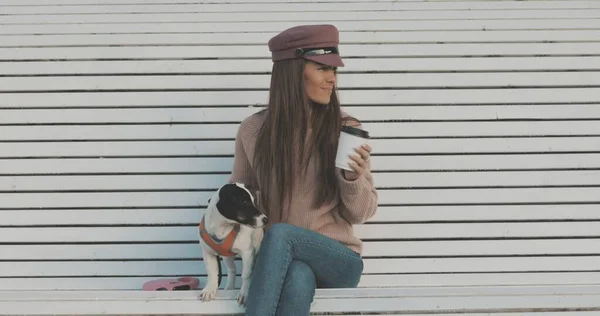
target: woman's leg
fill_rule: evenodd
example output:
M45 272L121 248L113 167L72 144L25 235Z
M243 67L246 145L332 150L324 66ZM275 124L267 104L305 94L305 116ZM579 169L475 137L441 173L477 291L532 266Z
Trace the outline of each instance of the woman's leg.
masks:
M300 261L309 266L314 274L316 283L319 287L332 288L349 288L357 286L362 275L363 263L361 257L346 246L316 232L291 225L279 223L272 226L265 235L252 273L245 316L272 316L276 314L289 268L294 260ZM287 301L284 297L283 302Z
M314 295L316 287L316 283L315 276L311 268L306 263L297 260L293 260L288 269L277 309L276 316L309 315L311 305Z

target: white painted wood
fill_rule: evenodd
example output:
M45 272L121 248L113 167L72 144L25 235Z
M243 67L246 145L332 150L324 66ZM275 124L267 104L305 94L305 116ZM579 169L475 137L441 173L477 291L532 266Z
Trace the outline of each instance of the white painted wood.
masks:
M271 73L272 62L268 59L252 60L240 60L130 60L124 61L114 60L104 61L98 60L92 61L43 61L11 62L3 65L2 73L7 75L64 74L171 74L254 73L258 72ZM486 57L456 58L448 57L430 58L406 57L402 58L350 59L344 60L345 67L338 68L339 78L344 78L346 72L381 71L498 71L518 70L522 71L557 70L591 70L600 69L600 56L577 56L575 57L546 57L542 58L528 57ZM26 36L10 36L16 39Z
M232 156L234 149L234 141L226 140L210 140L170 141L158 142L157 141L121 141L113 142L109 141L87 142L14 142L0 143L0 157L80 157L84 156L93 157L119 157L130 156L134 157L179 156ZM582 137L578 142L573 142L571 138L553 137L495 138L459 138L421 139L371 139L370 143L373 149L372 155L385 154L420 154L479 153L556 153L597 152L600 148L600 137Z
M196 19L187 23L179 21L175 23L159 23L85 24L78 24L76 29L72 24L59 24L3 25L0 34L87 34L91 33L98 34L121 33L170 33L243 32L277 32L295 25L299 22L291 21L245 22L209 23L200 22ZM374 23L370 21L348 21L340 20L334 22L340 31L376 31L383 30L400 31L441 30L445 31L456 30L526 30L549 29L567 30L576 29L596 29L600 24L597 19L564 18L566 19L539 18L541 19L519 19L447 20L385 20ZM304 21L303 23L310 24L319 23L323 20Z
M414 0L416 1L394 2L399 5L406 6L430 7L444 9L466 9L464 8L477 9L520 8L540 8L544 9L561 8L575 8L580 6L589 7L594 4L594 0L578 0L560 1L554 0L523 2L495 1L476 3L463 3L463 1L441 1L438 3L426 1ZM53 1L50 3L46 0L5 0L2 5L7 7L20 5L33 6L40 6L44 5L51 6L62 6L75 5L79 6L98 5L105 5L107 1L95 0L67 0ZM111 0L110 4L119 6L131 4L156 6L163 4L176 4L180 6L199 4L210 6L213 2L181 0L149 0L141 2L140 0ZM315 3L335 3L339 2L350 3L358 3L369 2L362 0L308 0L302 2L308 5ZM272 3L276 9L278 4L295 5L293 1L262 0L261 3ZM250 0L229 0L226 4L249 4ZM388 0L376 0L371 3L386 3L391 2Z
M163 140L234 139L240 123L222 124L173 124L169 121L165 125L76 125L58 126L54 125L40 126L23 125L19 126L0 126L0 140L6 141L27 140L41 141L46 140L139 140L158 139ZM363 128L369 131L371 138L386 138L397 137L401 138L428 137L489 137L510 136L514 137L555 136L600 136L600 120L590 120L588 121L536 121L514 122L510 121L472 122L387 122L383 123L375 122L362 122ZM559 142L559 139L550 139L550 143ZM527 147L534 151L536 147ZM395 120L391 116L388 121ZM383 141L375 141L377 145ZM497 144L492 141L493 146Z
M375 223L408 224L413 223L430 222L441 223L493 221L497 222L510 221L572 221L599 220L600 216L596 205L507 205L491 206L471 205L449 206L379 206L376 213L368 222ZM108 209L96 210L78 209L56 210L3 210L0 214L0 223L10 226L87 225L192 225L198 223L204 211L204 207L187 209Z
M371 105L367 106L353 106L343 107L344 111L359 118L365 125L378 126L367 121L389 121L402 122L394 126L410 126L417 123L406 123L413 121L431 121L473 120L494 121L493 124L466 122L461 124L478 124L480 128L497 124L508 124L502 120L512 120L511 126L532 126L530 133L537 131L545 124L551 124L540 120L553 120L552 124L569 124L556 120L577 119L591 120L600 118L600 107L594 104L531 105L521 104L513 105L445 105L417 106L405 105L396 107ZM250 115L264 109L264 105L252 107L168 108L98 108L88 109L72 108L52 109L36 108L14 109L3 109L0 118L0 124L54 124L125 123L129 124L146 123L209 123L224 122L237 124ZM568 134L580 124L586 123L579 121L564 129L560 129L561 134ZM456 124L448 133L460 128L460 124ZM525 120L529 122L513 122L517 120ZM505 129L504 134L513 132ZM444 124L439 121L435 124ZM176 124L170 127L177 128ZM476 133L485 131L472 131ZM558 134L557 130L552 134Z
M439 311L448 312L499 312L512 310L529 311L536 311L541 308L549 310L565 310L592 311L597 309L598 293L576 294L563 293L558 289L554 295L535 294L515 295L482 295L476 294L461 296L402 296L392 293L381 296L375 296L367 289L349 297L342 290L332 298L322 297L320 291L310 311L317 312L391 312L408 311L418 313ZM235 291L220 294L218 299L208 303L204 303L196 299L197 291L188 293L178 293L178 297L184 297L188 299L128 299L123 297L104 300L92 300L88 299L72 300L65 299L63 304L56 305L52 311L56 313L85 314L96 314L100 311L104 314L112 314L122 312L131 312L156 314L172 312L174 308L182 313L196 313L200 309L214 315L243 315L243 308L234 301ZM42 313L52 301L44 300L35 301L35 300L18 300L10 301L8 313Z
M387 287L398 288L400 285L410 287L422 286L434 291L436 287L461 286L506 286L575 285L597 285L600 275L596 272L569 272L551 273L538 272L534 273L480 273L458 274L386 274L382 275L370 274L363 275L359 284L360 288ZM142 283L161 277L178 277L179 275L168 274L154 277L84 277L72 278L68 277L54 278L4 278L0 285L0 290L14 291L31 290L37 291L42 290L109 290L113 291L124 290L140 290ZM195 275L201 280L206 277ZM239 279L235 282L238 287L240 283Z
M398 173L387 172L374 174L377 188L405 188L466 187L539 186L572 186L591 185L600 186L600 171L595 170L581 171L485 172L418 172ZM207 175L183 175L104 175L68 176L62 175L40 176L0 176L0 192L20 191L19 192L44 190L48 191L63 190L70 191L87 190L186 190L209 189L215 190L229 179L229 174Z
M23 48L0 48L0 60L4 61L41 60L51 59L55 60L84 59L90 60L101 59L120 59L205 58L270 58L266 45L236 45L174 46L144 46L144 48L127 46L73 47L66 49L61 47ZM600 43L593 42L587 43L569 43L569 45L558 45L554 43L466 43L462 44L456 43L422 45L424 44L364 44L340 44L340 53L344 58L368 57L412 57L421 56L436 57L440 56L447 57L470 56L482 57L487 55L506 56L539 55L597 55L600 50Z
M99 14L107 13L178 12L226 12L231 11L254 12L303 11L321 10L332 11L343 11L406 10L414 11L425 10L488 10L523 9L539 9L543 10L556 9L584 9L599 8L598 3L593 1L537 1L529 2L495 1L467 3L458 1L436 3L412 1L399 2L377 1L370 1L355 2L345 1L344 5L340 5L334 1L320 1L316 3L305 2L301 3L280 2L264 3L270 1L261 1L261 3L236 3L237 1L227 1L227 3L192 3L186 0L179 3L168 1L158 1L149 5L121 3L117 6L104 4L100 1L90 2L73 1L68 4L63 4L59 2L53 2L49 5L23 5L23 2L12 3L12 0L3 3L3 13L8 14L72 14L76 13ZM22 4L12 6L9 4Z
M65 77L0 77L0 91L62 91L145 90L191 90L200 89L219 90L268 89L270 84L270 75L187 75L183 76L132 76L125 77L109 76L93 76L85 77L81 76ZM435 73L391 74L345 74L337 79L336 83L340 89L375 88L414 88L459 87L463 88L518 87L551 87L555 86L568 87L596 86L600 85L599 72L530 72L519 73L468 73L439 75Z
M325 16L339 27L346 67L339 70L340 97L345 110L359 117L373 136L373 174L379 195L377 215L354 230L364 241L365 272L358 289L319 291L313 310L322 314L488 314L551 315L598 312L600 169L600 130L598 37L600 4L595 1L364 1L276 2L223 4L173 0L112 0L3 1L0 10L0 110L0 311L15 314L34 313L54 302L47 314L156 314L241 313L230 292L208 305L196 301L197 293L145 293L138 290L144 282L155 278L191 275L206 279L198 244L197 223L215 189L230 177L235 133L240 121L264 106L271 67L266 41L275 33L300 21L315 23Z
M564 295L597 294L599 289L597 285L571 286L532 286L510 287L493 286L483 287L438 287L434 288L418 287L406 287L371 289L361 289L357 291L350 289L318 289L315 294L318 299L359 298L372 296L389 297L395 296L402 297L418 297L426 295L454 297L458 296L493 295L504 296L527 295L542 295L556 293L560 293ZM0 301L7 301L58 300L87 300L92 297L100 301L112 300L133 301L144 299L149 299L165 301L171 300L196 301L195 293L191 292L157 291L94 291L77 293L69 291L42 291L6 292L0 292ZM230 299L235 297L235 291L222 291L217 300ZM24 293L29 294L24 297Z
M8 35L0 36L1 47L52 46L118 45L124 46L147 45L196 45L219 44L223 45L242 44L262 45L278 33L276 32L260 33L190 33L168 34L95 34L26 35L20 36ZM479 31L431 31L411 32L389 31L356 32L350 31L340 33L340 41L347 44L366 43L373 44L382 42L391 43L413 43L488 42L540 42L549 41L572 42L588 41L592 38L600 37L599 30L542 30L520 31L501 31L489 32L481 30Z
M238 12L234 11L226 12L168 13L120 14L80 15L74 14L64 15L58 14L28 15L16 16L12 15L0 16L0 24L49 24L62 23L66 24L83 23L137 23L158 22L162 23L169 22L223 22L256 21L264 22L271 21L285 21L308 22L328 20L332 21L349 20L363 21L380 19L385 20L429 20L472 19L527 19L554 18L558 19L567 18L599 18L600 10L593 8L584 10L572 9L552 10L485 10L477 11L469 10L457 11L449 10L412 12L408 11L314 11L309 14L302 12L270 12L266 14L262 12Z
M173 106L207 106L211 107L226 106L242 106L265 105L269 96L266 91L238 91L234 93L227 91L193 92L159 92L108 92L42 93L0 93L0 108L16 108L27 107L34 108L57 107L113 107L132 106L139 107L158 106L162 107ZM433 89L403 90L371 90L367 92L358 90L347 90L339 91L341 102L347 106L352 105L376 104L383 105L419 104L423 105L464 103L471 104L505 104L542 103L597 102L600 98L600 88L549 88L529 89L522 89L459 89L455 90Z
M596 221L584 222L557 221L553 222L502 222L444 223L424 223L420 224L412 223L383 223L377 224L368 223L355 226L355 234L366 241L376 239L413 240L461 239L518 238L596 238L600 224ZM197 221L186 226L166 226L86 227L7 227L0 230L0 235L5 242L16 243L46 243L67 242L71 243L82 242L106 243L125 242L193 242L198 241ZM384 264L387 260L381 260Z
M364 242L363 253L364 258L381 257L395 257L399 258L425 256L432 257L455 256L493 256L536 255L600 255L600 241L596 239L566 239L564 240L490 240L432 241L398 242L394 241L384 242L378 242L368 241ZM202 257L198 243L189 243L176 244L102 244L28 245L0 245L0 260L6 260L101 260L152 260L177 259L196 260Z
M67 159L56 157L40 159L23 159L19 160L3 159L0 165L0 174L6 175L23 174L63 174L134 173L167 173L230 172L233 161L233 157L165 157L161 158L149 157L107 157L71 158ZM375 171L458 171L526 170L537 170L550 168L587 169L595 169L600 168L600 154L593 154L581 153L579 154L543 154L475 155L439 155L375 156L371 157L373 166L380 166L373 169Z
M380 273L442 273L491 272L501 273L506 272L532 272L585 271L590 272L597 271L597 267L600 261L597 256L586 257L574 256L556 257L533 256L529 257L452 258L414 258L408 259L386 258L385 260L364 258L364 274ZM61 261L0 262L0 276L38 276L43 277L62 276L150 276L162 274L169 270L171 275L205 275L205 268L202 260L163 260L159 261L81 261L65 263ZM241 261L236 261L237 270L241 271Z

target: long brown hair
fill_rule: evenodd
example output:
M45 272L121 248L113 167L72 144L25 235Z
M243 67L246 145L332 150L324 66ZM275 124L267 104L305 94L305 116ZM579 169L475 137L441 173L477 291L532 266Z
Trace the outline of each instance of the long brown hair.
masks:
M339 192L339 188L335 173L335 158L340 130L342 124L340 104L335 89L328 105L313 105L304 92L304 68L306 61L300 58L273 62L268 107L257 115L265 115L264 123L258 132L255 146L254 162L260 194L259 196L262 206L269 217L273 216L273 210L282 211L286 197L291 199L296 177L304 175L312 155L317 166L316 199L312 201L315 208L334 199ZM311 138L306 137L309 128L312 128Z

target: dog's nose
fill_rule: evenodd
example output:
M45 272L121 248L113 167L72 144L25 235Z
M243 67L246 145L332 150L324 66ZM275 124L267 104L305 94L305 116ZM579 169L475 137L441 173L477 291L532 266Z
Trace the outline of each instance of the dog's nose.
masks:
M263 224L267 224L268 220L268 218L267 217L263 217L262 220Z

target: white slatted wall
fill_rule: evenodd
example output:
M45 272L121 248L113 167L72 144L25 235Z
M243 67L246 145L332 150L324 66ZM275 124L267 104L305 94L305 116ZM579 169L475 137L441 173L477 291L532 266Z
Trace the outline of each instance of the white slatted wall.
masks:
M373 173L381 196L378 214L356 230L365 241L365 273L360 287L391 286L539 284L590 284L600 282L600 21L600 1L376 1L296 3L276 0L212 2L173 0L1 0L0 9L0 289L139 289L145 280L161 277L204 274L195 228L209 195L227 180L232 164L234 136L240 120L260 109L266 100L271 63L266 43L276 32L300 23L334 23L341 31L341 51L348 67L340 69L340 94L345 110L361 119L374 136Z

